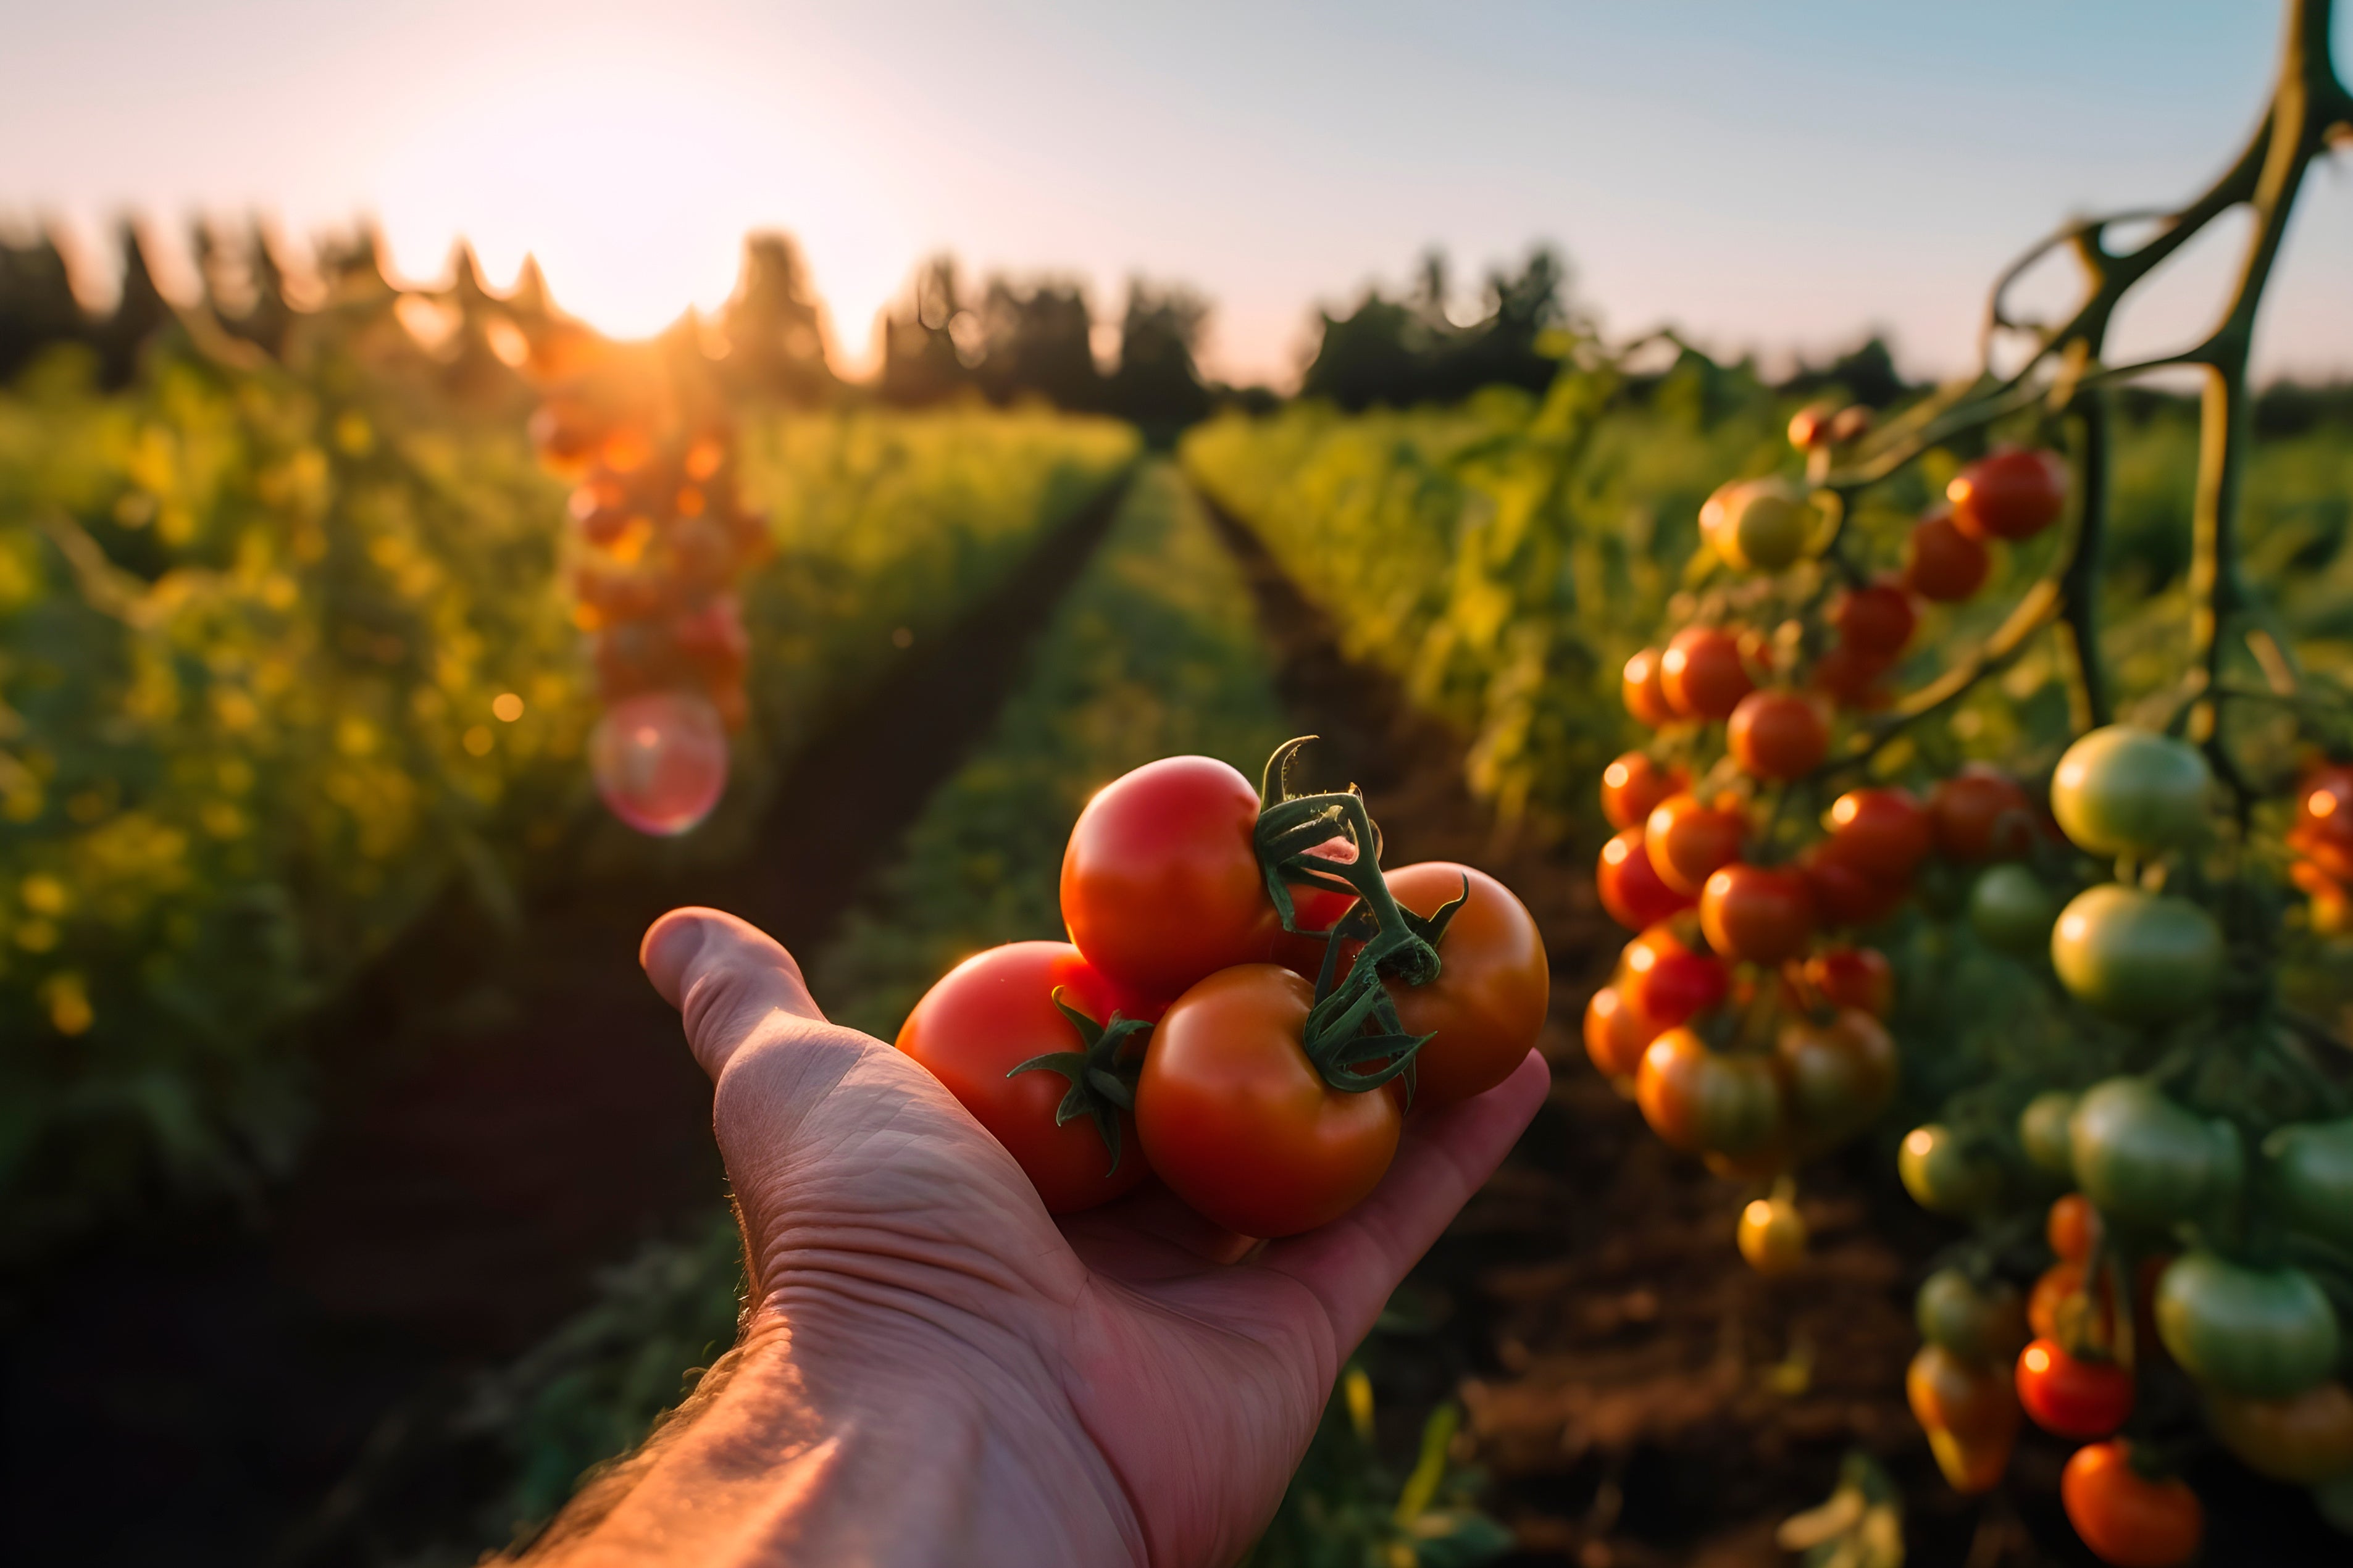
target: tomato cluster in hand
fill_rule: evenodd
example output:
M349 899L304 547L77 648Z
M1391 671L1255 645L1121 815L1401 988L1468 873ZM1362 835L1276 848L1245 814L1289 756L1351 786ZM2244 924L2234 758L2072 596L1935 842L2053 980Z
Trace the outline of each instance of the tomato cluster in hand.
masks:
M1327 1224L1366 1196L1390 1165L1408 1113L1471 1098L1501 1084L1530 1054L1549 1006L1549 965L1534 916L1502 883L1476 868L1439 861L1382 870L1365 849L1380 839L1355 795L1265 798L1226 763L1195 755L1148 763L1104 786L1082 808L1064 851L1060 892L1070 943L1018 942L970 958L935 984L910 1016L900 1038L1015 1156L1051 1213L1068 1213L1117 1197L1151 1173L1212 1223L1250 1236L1285 1236ZM1269 881L1271 873L1290 900L1289 930ZM1279 779L1290 747L1268 769Z

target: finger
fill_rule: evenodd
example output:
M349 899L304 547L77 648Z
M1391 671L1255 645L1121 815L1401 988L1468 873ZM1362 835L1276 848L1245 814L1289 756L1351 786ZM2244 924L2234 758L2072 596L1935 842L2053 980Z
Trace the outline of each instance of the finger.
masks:
M649 927L640 945L640 963L657 991L681 1011L690 1047L714 1081L735 1051L763 1021L780 1012L806 1020L824 1021L792 956L770 937L739 918L708 908L686 908L669 911Z
M1361 1341L1393 1290L1472 1194L1496 1169L1544 1100L1551 1074L1542 1057L1533 1049L1509 1079L1482 1095L1409 1121L1396 1158L1374 1194L1343 1218L1315 1231L1269 1246L1261 1265L1304 1284L1324 1305L1343 1354Z

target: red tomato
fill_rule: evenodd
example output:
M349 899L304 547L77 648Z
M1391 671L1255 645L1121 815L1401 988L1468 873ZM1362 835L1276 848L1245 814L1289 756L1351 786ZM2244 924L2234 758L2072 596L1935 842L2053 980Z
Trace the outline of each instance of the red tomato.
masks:
M1656 806L1665 799L1688 788L1688 773L1681 767L1664 767L1641 752L1630 752L1614 760L1603 772L1600 794L1604 816L1613 827L1620 830L1641 825Z
M1640 931L1693 905L1693 895L1675 890L1662 879L1647 851L1645 828L1633 826L1618 834L1602 847L1595 881L1600 900L1611 918L1626 929Z
M1828 403L1818 403L1806 406L1791 418L1788 427L1788 438L1794 448L1803 451L1830 440L1830 426L1837 411L1835 405Z
M1825 756L1830 740L1828 721L1814 700L1787 689L1755 691L1741 700L1732 711L1727 729L1727 744L1737 763L1754 776L1777 781L1795 780L1811 772Z
M1953 603L1968 599L1982 586L1990 570L1990 556L1984 543L1961 531L1948 511L1940 510L1920 521L1909 536L1902 582L1911 592L1934 602Z
M1645 648L1630 657L1624 668L1621 683L1621 698L1630 714L1641 722L1655 729L1674 722L1679 716L1666 697L1662 681L1661 655L1657 649Z
M1699 906L1703 930L1715 951L1735 959L1761 963L1778 963L1801 953L1811 940L1814 919L1811 898L1804 877L1796 871L1737 863L1715 870L1704 885Z
M2132 1372L2117 1363L2080 1359L2069 1354L2055 1339L2037 1338L2021 1352L2015 1370L2019 1400L2025 1412L2039 1426L2057 1436L2084 1438L2103 1437L2116 1431L2134 1408L2135 1386Z
M1136 1126L1150 1165L1185 1203L1219 1226L1252 1237L1285 1236L1315 1228L1342 1215L1370 1194L1394 1158L1403 1121L1398 1096L1382 1089L1357 1093L1330 1088L1308 1059L1302 1042L1314 988L1304 977L1273 964L1247 964L1220 971L1196 984L1173 1004L1153 1034L1136 1094Z
M1409 865L1385 873L1392 895L1404 909L1427 919L1468 889L1468 900L1455 911L1437 946L1441 968L1437 979L1418 987L1387 982L1406 1034L1430 1037L1415 1057L1414 1103L1446 1106L1500 1084L1526 1058L1545 1020L1549 998L1549 965L1535 920L1519 899L1495 879L1475 868L1445 861Z
M1695 896L1712 873L1738 858L1746 826L1738 811L1708 806L1688 793L1671 797L1654 809L1644 828L1644 847L1662 882L1679 893Z
M1894 968L1879 951L1867 947L1838 946L1822 950L1807 960L1803 977L1824 1002L1834 1007L1857 1009L1884 1021L1892 1011L1894 985Z
M1754 688L1736 635L1719 627L1691 626L1677 633L1658 662L1666 700L1679 716L1724 720Z
M1069 1006L1102 1024L1116 1010L1130 1017L1152 1016L1092 968L1074 947L1062 942L1026 942L993 948L963 962L934 984L908 1016L896 1037L897 1047L924 1066L1018 1161L1051 1214L1067 1214L1103 1203L1134 1187L1148 1172L1131 1116L1120 1112L1121 1152L1116 1167L1094 1121L1082 1117L1057 1126L1056 1110L1071 1086L1068 1077L1047 1068L1011 1073L1021 1063L1050 1053L1082 1051L1085 1042L1052 1003L1058 987Z
M1814 661L1810 677L1810 684L1841 707L1869 710L1885 706L1892 698L1881 682L1894 664L1892 658L1865 653L1843 644L1831 647Z
M1934 847L1934 826L1927 812L1904 789L1873 787L1851 791L1835 800L1826 816L1831 834L1828 854L1881 881L1900 883L1908 878Z
M1720 1004L1730 991L1730 973L1720 958L1696 951L1671 921L1647 929L1622 951L1618 987L1620 994L1655 1026L1652 1031L1678 1026Z
M1060 908L1071 939L1098 969L1132 991L1166 1000L1216 970L1271 960L1281 924L1265 889L1251 836L1261 806L1257 790L1237 770L1210 757L1177 756L1148 763L1107 784L1086 804L1071 833L1060 872Z
M1910 595L1898 582L1882 581L1862 588L1841 593L1832 604L1829 613L1831 624L1838 630L1842 645L1863 656L1879 658L1894 658L1910 640L1916 624L1916 613Z
M2080 1264L2089 1256L2100 1232L2100 1220L2095 1207L2081 1193L2070 1193L2052 1202L2046 1219L2046 1238L2053 1253L2063 1261Z
M2134 1469L2127 1442L2120 1439L2085 1446L2072 1456L2062 1473L2062 1501L2068 1519L2087 1547L2114 1568L2173 1568L2193 1558L2203 1540L2203 1510L2198 1496L2177 1476L2153 1480Z
M1643 1050L1661 1030L1615 986L1604 986L1596 991L1585 1012L1583 1033L1588 1053L1597 1069L1611 1079L1630 1078L1639 1068Z
M1818 921L1823 927L1864 927L1887 918L1900 905L1907 890L1904 884L1875 878L1831 852L1828 841L1810 847L1796 862L1811 892Z
M1931 792L1928 804L1937 849L1947 858L1967 863L2019 858L2027 852L2038 829L2031 799L2024 789L2005 775L1974 766L1937 784Z
M2063 510L2068 483L2067 468L2057 454L2044 449L2000 448L1965 468L1947 487L1954 523L1960 531L1978 540L2023 540L2042 531L2058 519Z

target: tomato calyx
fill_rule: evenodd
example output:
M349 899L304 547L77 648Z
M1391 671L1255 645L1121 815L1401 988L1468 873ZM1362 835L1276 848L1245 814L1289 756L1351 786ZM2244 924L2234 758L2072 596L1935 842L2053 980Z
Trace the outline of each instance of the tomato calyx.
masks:
M1099 1023L1064 1001L1065 987L1055 987L1052 1003L1071 1024L1082 1041L1082 1049L1046 1053L1016 1065L1006 1075L1008 1079L1031 1070L1049 1070L1063 1076L1071 1085L1056 1110L1054 1121L1058 1127L1085 1116L1092 1120L1111 1157L1110 1171L1117 1171L1124 1153L1121 1113L1134 1114L1135 1086L1141 1072L1142 1050L1133 1048L1154 1026L1146 1021L1126 1018L1114 1010L1107 1022Z

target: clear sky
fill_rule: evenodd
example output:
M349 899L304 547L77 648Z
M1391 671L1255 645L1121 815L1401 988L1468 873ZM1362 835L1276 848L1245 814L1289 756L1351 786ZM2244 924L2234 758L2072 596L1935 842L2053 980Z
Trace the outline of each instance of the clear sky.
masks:
M1108 315L1131 272L1190 282L1215 301L1209 368L1240 380L1293 377L1316 301L1344 302L1369 280L1401 281L1425 247L1445 246L1465 287L1540 238L1566 250L1582 299L1615 331L1675 321L1720 351L1820 353L1884 327L1915 374L1955 370L1969 354L1984 287L2005 258L2072 211L2179 201L2211 175L2251 127L2276 47L2277 10L2263 0L1981 0L1953 6L1840 0L1557 0L1553 4L1085 4L1073 0L813 5L801 0L676 0L659 6L546 1L0 0L0 219L55 216L91 245L115 212L135 209L178 236L190 214L265 208L299 236L369 210L383 221L402 270L429 279L462 230L502 280L528 248L540 254L558 300L613 331L643 331L726 292L744 227L780 225L802 237L848 363L866 356L872 316L928 251L949 247L972 267L1074 273ZM2258 356L2273 372L2353 374L2353 156L2310 184ZM2159 346L2211 312L2225 258L2219 248L2120 325L2120 348Z

